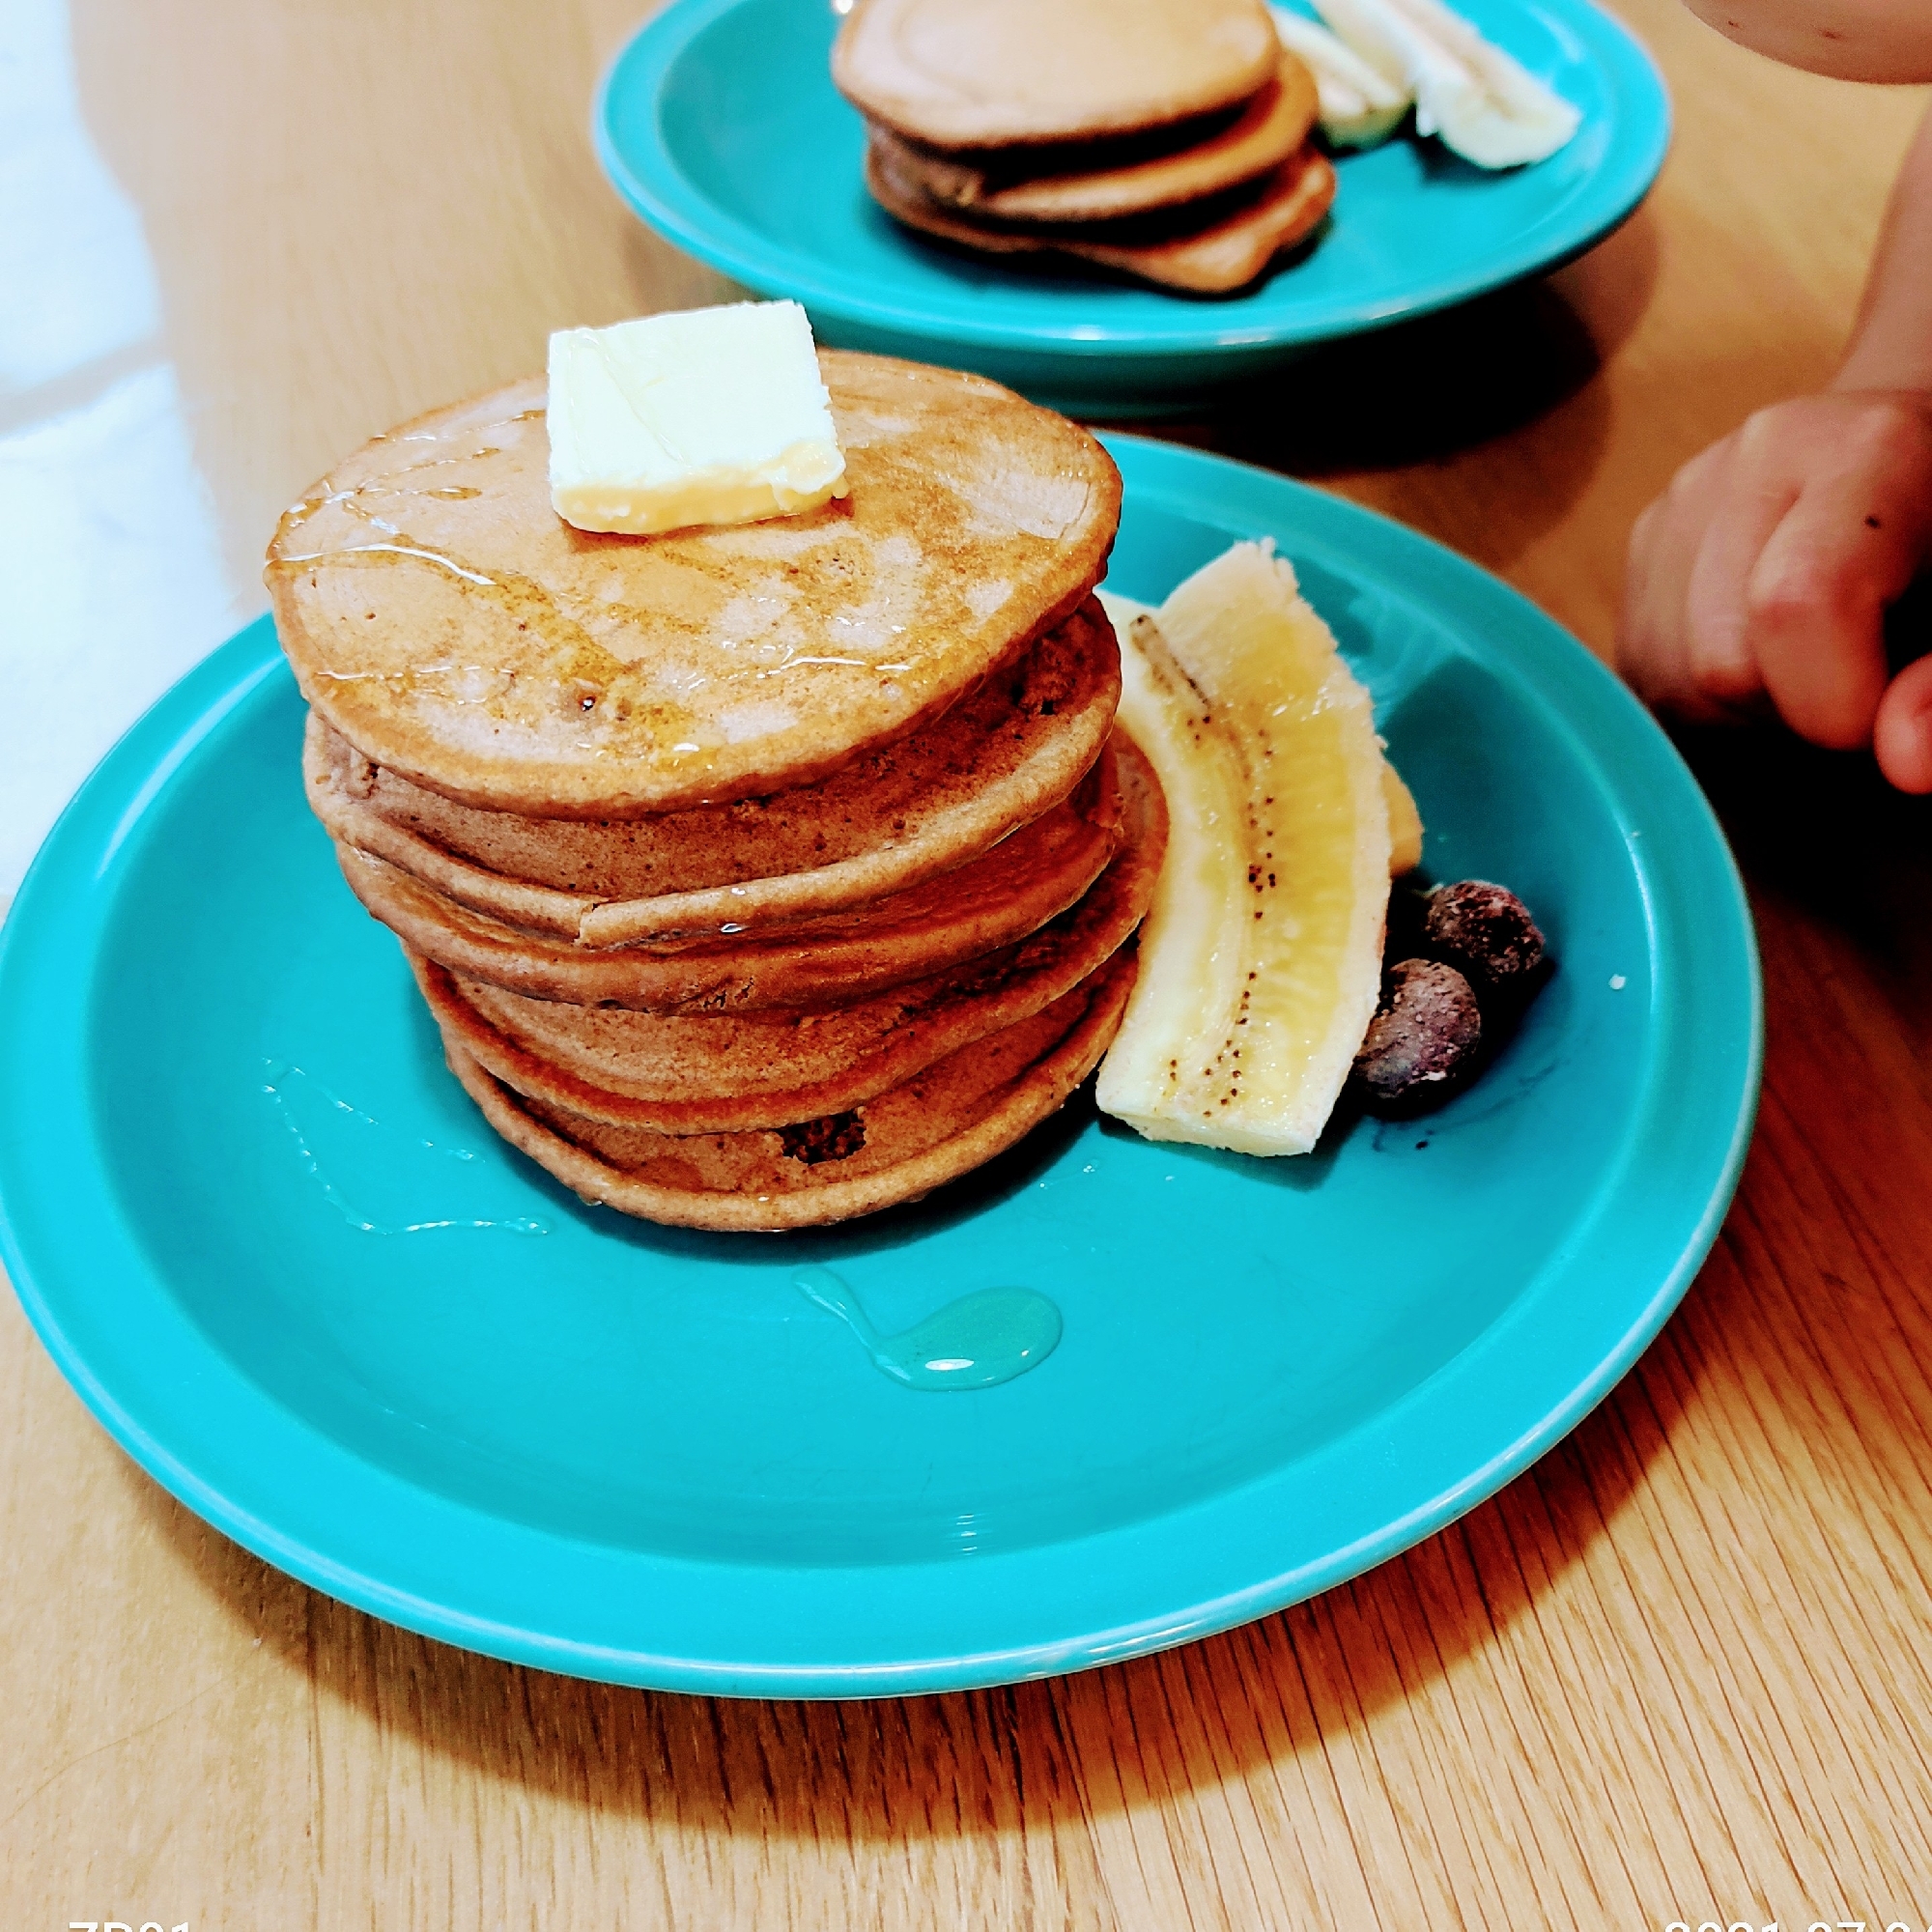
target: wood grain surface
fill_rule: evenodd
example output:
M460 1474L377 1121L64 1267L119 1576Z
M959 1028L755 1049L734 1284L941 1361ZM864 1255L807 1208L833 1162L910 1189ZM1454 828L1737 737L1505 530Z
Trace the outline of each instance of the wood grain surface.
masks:
M1770 1020L1763 1119L1736 1208L1687 1302L1626 1382L1571 1439L1485 1507L1381 1570L1278 1617L1151 1660L1007 1691L845 1706L716 1703L591 1686L489 1662L388 1628L283 1577L202 1525L121 1457L61 1381L9 1296L0 1311L0 1924L25 1932L111 1919L215 1932L321 1928L942 1926L1451 1928L1932 1923L1932 806L1888 796L1863 765L1758 738L1689 747L1739 847L1761 925ZM632 19L616 0L297 4L292 0L74 0L68 26L85 127L138 213L160 287L164 337L238 595L246 598L275 512L347 446L415 410L536 365L547 329L709 298L720 285L639 230L601 182L584 132L591 83ZM1624 0L1673 82L1680 137L1653 201L1611 242L1547 281L1326 356L1314 377L1182 433L1386 509L1496 569L1598 647L1608 645L1629 523L1683 458L1762 403L1825 377L1847 327L1888 180L1922 102L1786 74L1727 46L1664 0Z

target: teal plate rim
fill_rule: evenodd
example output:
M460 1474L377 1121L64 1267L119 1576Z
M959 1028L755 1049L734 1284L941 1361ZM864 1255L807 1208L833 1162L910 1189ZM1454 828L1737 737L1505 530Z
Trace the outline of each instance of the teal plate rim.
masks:
M280 1569L376 1616L472 1650L568 1674L707 1695L847 1697L954 1690L1057 1674L1165 1648L1272 1613L1364 1572L1474 1508L1575 1428L1626 1373L1679 1301L1716 1237L1738 1179L1754 1119L1762 1061L1762 1004L1754 935L1741 879L1710 808L1673 747L1608 670L1556 624L1487 572L1373 512L1245 466L1162 443L1114 436L1130 500L1172 509L1237 536L1277 535L1312 556L1374 557L1412 603L1449 609L1509 641L1509 670L1557 712L1611 795L1670 834L1634 844L1632 819L1619 825L1641 889L1653 960L1652 1019L1667 1037L1640 1093L1633 1131L1606 1170L1591 1221L1612 1212L1640 1140L1684 1178L1687 1210L1652 1232L1659 1265L1582 1310L1549 1293L1524 1294L1429 1378L1311 1457L1147 1521L972 1559L823 1570L712 1562L589 1545L422 1490L330 1439L252 1382L194 1323L127 1220L93 1123L85 1040L95 957L146 815L172 783L190 781L194 750L284 667L267 618L243 630L164 696L113 750L59 819L0 930L0 1257L43 1345L98 1419L138 1463L195 1513ZM836 1626L851 1642L844 1660L798 1664L759 1654L758 1632ZM1317 1547L1284 1562L1288 1511Z
M1629 105L1607 157L1583 194L1553 222L1538 224L1463 270L1419 280L1404 298L1259 310L1247 299L1215 305L1176 297L1155 323L1107 324L1071 304L1063 323L990 320L945 305L886 300L811 254L765 237L720 206L689 179L662 139L628 145L617 134L617 101L635 96L654 104L677 64L702 31L752 0L672 0L625 42L608 65L594 95L590 131L598 158L618 194L640 218L697 260L766 296L796 298L829 332L838 327L986 352L1040 352L1087 369L1150 356L1191 363L1236 350L1253 355L1314 345L1434 313L1572 261L1614 231L1639 206L1661 170L1672 137L1669 95L1653 60L1627 27L1589 0L1537 0L1583 44Z

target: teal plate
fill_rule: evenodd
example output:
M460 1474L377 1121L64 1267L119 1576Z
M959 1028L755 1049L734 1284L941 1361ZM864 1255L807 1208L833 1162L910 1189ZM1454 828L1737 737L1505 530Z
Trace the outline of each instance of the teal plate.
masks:
M1505 879L1537 910L1559 968L1481 1084L1423 1122L1342 1123L1313 1156L1271 1163L1146 1143L1077 1100L1004 1159L920 1206L813 1236L706 1237L589 1208L496 1140L449 1074L395 944L352 899L301 795L299 697L263 620L169 692L112 753L59 821L0 933L0 1253L61 1370L128 1452L192 1509L274 1564L375 1614L464 1646L564 1672L693 1691L790 1696L930 1691L1061 1672L1174 1644L1272 1611L1367 1569L1469 1509L1573 1428L1653 1337L1713 1241L1746 1146L1759 1076L1759 999L1749 917L1721 834L1668 741L1584 649L1500 582L1411 532L1300 485L1175 447L1117 439L1127 497L1113 582L1151 600L1236 537L1276 536L1375 694L1382 727L1427 818L1432 871ZM1065 1327L1051 1355L1004 1386L938 1393L901 1386L793 1278L829 1265L889 1335L979 1290L1023 1288L1053 1302Z
M1566 149L1536 167L1489 174L1412 137L1340 158L1337 208L1318 246L1249 292L1225 300L1179 297L1089 274L968 256L911 236L874 207L862 185L863 122L832 86L827 59L838 17L818 0L671 0L615 58L594 107L593 131L606 171L633 209L678 245L760 294L802 300L823 341L977 370L1074 412L1123 415L1187 407L1214 388L1277 367L1314 344L1439 309L1556 266L1601 240L1632 213L1654 181L1669 143L1669 100L1652 62L1627 31L1585 0L1458 0L1463 12L1583 112L1582 129Z

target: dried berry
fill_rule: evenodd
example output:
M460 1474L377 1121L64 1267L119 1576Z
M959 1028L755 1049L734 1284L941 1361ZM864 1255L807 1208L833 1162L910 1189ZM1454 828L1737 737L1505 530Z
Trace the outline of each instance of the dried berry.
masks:
M1480 994L1512 993L1526 987L1544 956L1544 938L1523 903L1505 888L1489 882L1471 880L1444 886L1430 895L1426 917L1424 952L1456 968Z
M862 1150L866 1143L865 1127L858 1111L850 1111L779 1128L783 1153L808 1165L847 1158Z
M1482 1038L1482 1019L1475 994L1464 977L1453 967L1432 960L1408 959L1396 964L1387 975L1383 996L1353 1064L1355 1073L1377 1102L1409 1101L1442 1094L1474 1059Z

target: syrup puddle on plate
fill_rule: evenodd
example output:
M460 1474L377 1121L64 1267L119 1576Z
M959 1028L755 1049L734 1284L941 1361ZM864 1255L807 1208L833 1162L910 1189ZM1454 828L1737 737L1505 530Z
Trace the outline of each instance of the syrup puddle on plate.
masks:
M350 1226L362 1233L388 1236L454 1229L495 1229L522 1236L547 1236L547 1224L525 1216L501 1217L477 1212L476 1194L488 1192L497 1179L489 1169L473 1167L477 1156L470 1150L440 1145L387 1127L328 1091L298 1065L272 1058L264 1063L263 1090L294 1143L306 1173Z
M795 1270L792 1284L816 1306L844 1322L882 1374L907 1387L923 1390L969 1390L997 1386L1030 1371L1051 1354L1063 1333L1060 1309L1044 1295L1024 1288L1005 1287L977 1291L949 1303L899 1334L883 1337L868 1320L851 1288L830 1268L813 1265Z

